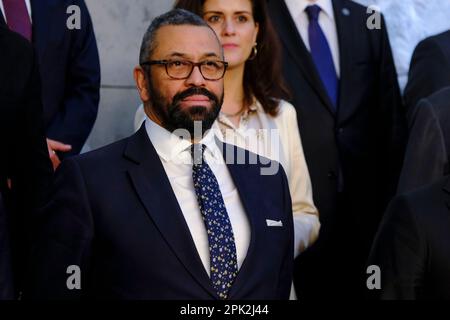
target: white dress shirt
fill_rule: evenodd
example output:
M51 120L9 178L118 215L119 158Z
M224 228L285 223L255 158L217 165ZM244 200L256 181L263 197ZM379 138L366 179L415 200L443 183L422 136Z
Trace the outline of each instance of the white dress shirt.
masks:
M308 6L316 4L322 9L319 15L319 24L322 29L329 44L338 78L340 75L339 48L337 29L335 21L333 5L331 0L285 0L285 2L293 19L300 34L307 49L310 51L309 37L308 34L309 19L305 10Z
M289 103L282 100L279 107L279 115L273 117L265 113L262 106L257 102L250 107L251 111L242 116L239 126L235 127L232 122L228 120L226 116L220 113L212 128L218 138L226 143L233 144L270 159L278 161L282 165L287 177L291 196L294 219L295 240L294 245L294 256L296 257L303 251L317 240L320 228L319 213L313 202L312 186L304 154L300 136L295 108ZM141 104L135 114L134 126L136 132L147 118ZM270 141L260 133L266 130L275 130L275 137L269 135ZM278 147L274 148L274 143L278 143Z
M30 21L32 21L31 18L32 20L31 9L30 0L25 0L26 7L27 7L30 18ZM0 0L0 9L7 24L7 21L3 4L3 0Z
M145 125L147 133L162 163L187 224L198 253L206 271L210 276L210 253L206 228L200 211L194 187L192 173L192 161L190 149L191 142L180 138L155 123L146 116ZM238 269L240 268L247 254L250 241L251 231L249 221L237 190L231 177L227 166L224 161L222 153L215 140L214 131L210 130L199 143L206 145L204 158L210 167L218 182L232 227L236 245Z

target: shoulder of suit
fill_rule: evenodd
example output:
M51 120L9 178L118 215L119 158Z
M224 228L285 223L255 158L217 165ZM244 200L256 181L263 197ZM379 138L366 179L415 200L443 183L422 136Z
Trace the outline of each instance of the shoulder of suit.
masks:
M444 55L445 55L447 51L450 56L450 30L442 33L428 37L424 39L419 42L414 50L413 56L424 50L428 50L432 49L437 50ZM449 57L446 59L450 61Z
M132 137L130 137L123 139L99 148L88 152L71 157L74 161L78 163L83 165L88 164L88 165L93 164L98 168L115 160L121 158L124 152L126 146L131 138Z
M443 32L429 37L421 41L424 42L433 42L440 45L447 45L450 41L450 30Z
M446 87L421 100L422 103L419 102L420 108L430 108L437 112L442 113L442 112L446 113L450 113L450 87Z

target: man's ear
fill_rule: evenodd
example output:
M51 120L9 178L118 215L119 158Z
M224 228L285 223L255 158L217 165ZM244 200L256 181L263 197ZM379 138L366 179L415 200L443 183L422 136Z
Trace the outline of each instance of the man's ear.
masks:
M134 77L136 84L141 100L145 103L147 103L150 99L150 94L148 90L148 86L147 79L145 72L141 66L136 66L133 71Z

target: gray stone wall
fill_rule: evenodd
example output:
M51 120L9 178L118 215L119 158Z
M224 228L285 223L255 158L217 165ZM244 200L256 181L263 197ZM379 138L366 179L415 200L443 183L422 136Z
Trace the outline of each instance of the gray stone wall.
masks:
M173 4L173 0L86 0L92 19L99 49L101 69L101 93L98 117L91 134L84 149L86 151L97 148L130 135L133 131L134 114L140 102L134 82L132 71L137 64L140 46L143 34L154 17L170 9Z

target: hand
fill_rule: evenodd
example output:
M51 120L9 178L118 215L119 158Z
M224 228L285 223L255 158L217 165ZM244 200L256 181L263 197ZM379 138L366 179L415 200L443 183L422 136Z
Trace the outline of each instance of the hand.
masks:
M54 170L58 167L61 162L59 158L56 153L56 151L65 152L69 152L72 148L72 146L70 145L65 144L61 142L53 140L47 138L47 145L50 159L52 162Z

